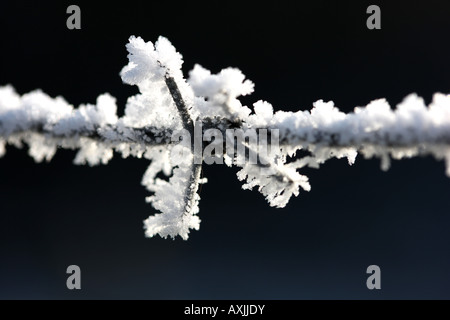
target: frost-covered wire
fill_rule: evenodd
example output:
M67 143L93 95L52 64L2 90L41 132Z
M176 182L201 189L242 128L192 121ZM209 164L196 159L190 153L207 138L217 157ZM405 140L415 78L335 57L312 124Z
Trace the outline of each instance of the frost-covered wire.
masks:
M128 84L138 86L140 93L128 99L123 117L117 117L115 98L108 94L99 95L95 105L87 104L75 108L61 97L52 98L38 90L19 96L10 85L0 87L0 157L6 153L6 145L22 147L24 143L28 145L28 152L37 162L51 160L58 147L78 150L74 160L75 164L106 164L116 152L124 156L142 157L152 160L142 179L142 184L153 194L146 199L159 212L145 220L145 234L150 237L155 235L188 238L190 229L198 229L200 223L198 186L207 180L201 177L202 164L209 163L207 153L213 149L216 163L239 166L238 179L245 181L243 189L257 188L264 195L271 206L284 207L293 195L298 196L300 189L309 191L311 187L307 176L300 173L302 168L307 166L317 168L330 158L346 158L351 165L360 153L364 158L379 157L383 171L387 170L391 160L427 155L446 161L448 177L450 174L450 95L436 93L428 106L415 94L409 95L393 110L385 99L374 100L364 107L357 107L348 114L341 112L332 102L316 101L311 110L294 112L274 111L270 102L258 101L250 108L241 104L239 97L253 93L254 84L235 68L224 69L215 75L197 64L185 80L181 70L183 59L167 39L160 37L154 44L132 36L127 45L129 62L121 71L122 80ZM310 155L300 156L299 150L307 151ZM168 179L156 177L161 173Z

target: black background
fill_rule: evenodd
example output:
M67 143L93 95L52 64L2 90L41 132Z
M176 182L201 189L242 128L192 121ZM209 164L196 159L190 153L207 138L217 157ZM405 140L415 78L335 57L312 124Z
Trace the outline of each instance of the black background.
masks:
M0 160L0 298L7 299L338 299L409 299L450 298L450 179L445 176L444 162L428 158L394 161L389 172L381 172L378 160L364 160L360 156L351 168L345 160L331 160L318 170L307 170L312 186L311 193L303 192L283 209L272 209L259 193L242 190L234 169L223 166L205 166L203 171L210 181L201 189L200 216L202 220L200 231L192 231L188 241L144 237L143 220L155 210L143 200L149 194L139 183L149 161L131 158L124 160L117 156L105 167L73 166L74 151L59 150L51 163L36 164L23 150L8 147L6 156ZM108 92L117 98L121 116L128 96L137 93L137 88L122 84L118 73L127 62L125 44L132 34L154 42L160 34L166 36L184 56L184 73L198 63L215 72L227 66L239 67L256 85L254 94L242 100L248 105L260 99L270 101L277 110L308 110L317 99L332 100L345 112L383 96L394 106L410 93L416 92L429 103L434 92L450 93L450 3L443 1L406 1L298 1L296 5L279 2L258 2L158 3L154 1L98 2L45 2L3 1L0 5L0 85L11 83L20 94L39 88L52 96L61 95L72 104L93 103L99 94ZM66 267L72 264L80 265L82 273L82 291L71 291L66 288ZM372 264L381 266L382 290L366 289L366 267ZM369 4L379 4L382 15L382 30L368 30L366 9ZM72 3L81 7L81 30L68 30L66 9Z

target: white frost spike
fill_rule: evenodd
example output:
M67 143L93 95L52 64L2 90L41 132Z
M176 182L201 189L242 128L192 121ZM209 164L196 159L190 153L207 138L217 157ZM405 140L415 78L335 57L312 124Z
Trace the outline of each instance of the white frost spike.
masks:
M43 136L35 133L32 133L27 137L25 139L29 145L29 149L28 152L31 157L37 162L41 162L45 159L48 163L51 160L56 152L57 144L51 140L47 139Z
M165 83L165 77L166 71L170 69L170 73L177 77L178 82L183 82L181 70L182 60L181 56L165 37L160 37L155 46L150 42L144 42L143 38L131 36L127 45L129 64L122 69L120 74L122 79L125 83L138 86L140 93L128 99L123 120L125 125L133 127L142 127L152 124L158 124L165 127L180 128L181 122L176 107Z
M151 237L157 234L164 238L168 236L174 237L179 234L185 241L188 237L189 229L199 230L200 218L196 215L199 211L198 202L200 198L197 193L197 184L191 184L192 166L192 156L185 158L185 163L180 163L178 167L173 170L173 176L167 181L160 179L155 179L153 184L146 186L149 190L154 192L154 195L146 199L152 203L153 207L161 212L145 220L146 236ZM186 190L195 195L192 199L186 199ZM190 188L195 188L195 190L190 190Z
M159 172L163 172L165 176L171 176L173 167L171 164L170 157L170 151L165 147L154 147L147 150L145 154L145 158L150 159L151 163L144 174L143 178L141 183L150 191L152 190L152 187L155 181L155 177Z
M160 36L155 44L155 49L157 54L157 58L159 62L159 64L170 71L171 76L175 76L175 73L180 76L182 76L181 70L183 62L182 55L176 51L175 47L171 43L167 38Z
M186 82L181 69L183 58L166 38L161 37L154 44L132 35L127 46L129 62L120 73L124 83L138 86L140 93L128 98L123 118L117 118L115 98L107 94L99 95L95 105L85 104L75 109L61 97L52 98L38 90L19 96L10 85L0 87L0 157L6 153L6 144L20 148L25 144L29 146L29 154L38 162L51 159L58 148L78 150L74 163L94 165L109 162L115 150L124 157L132 156L152 160L142 179L142 183L152 194L147 199L159 213L145 220L145 234L150 237L158 234L163 237L181 237L187 240L190 229L199 229L198 186L207 180L201 177L201 164L193 164L195 145L172 142L173 133L185 129L193 138L193 119L218 128L223 133L236 127L246 132L263 128L265 133L236 147L237 153L223 154L223 159L228 166L239 165L238 179L245 180L244 189L258 188L272 207L284 207L292 196L298 196L300 188L307 191L311 189L308 178L298 172L306 166L317 169L328 160L334 158L347 158L349 165L353 164L358 154L365 158L380 157L382 170L388 170L391 160L430 155L436 159L445 161L447 168L446 173L450 178L450 95L436 93L431 104L427 108L423 99L414 94L409 95L396 108L392 108L385 99L374 100L364 107L356 107L353 112L344 114L332 102L316 101L310 111L287 112L281 111L276 112L269 102L259 101L253 104L254 113L240 102L239 97L253 92L254 85L239 69L227 68L215 74L196 64ZM237 159L247 159L243 151L257 159L256 163L238 163ZM277 141L267 146L260 146L260 140L269 139L268 133ZM296 158L299 150L311 153L301 158ZM169 179L163 181L161 173Z
M157 62L157 54L154 50L153 42L146 42L140 37L131 36L127 45L129 64L123 68L120 75L123 81L128 84L135 85L140 83L147 79L156 76L154 75L164 76L164 74Z
M201 117L220 115L227 117L232 116L238 118L246 118L251 112L249 108L241 105L237 97L247 95L253 92L254 88L254 84L249 80L245 80L245 77L239 69L231 68L224 69L217 74L213 74L208 70L199 65L195 65L193 70L189 74L188 82L192 88L195 95L206 98L207 102L201 102L197 104L197 111Z
M116 99L110 95L106 93L101 95L97 98L96 105L92 105L80 106L77 111L85 118L86 122L101 126L108 124L112 124L116 123L118 119L116 112L117 112Z
M100 127L109 124L115 124L118 120L116 112L117 110L116 99L107 93L100 95L97 99L97 104L93 105L89 104L85 105L81 105L70 113L61 118L53 127L52 129L56 134L65 135L70 132L88 129L92 130L96 127Z
M197 64L190 73L189 83L192 87L196 95L212 98L219 94L226 94L234 98L252 93L254 89L254 84L249 80L245 80L245 76L239 69L233 68L227 68L214 75L208 70Z
M100 164L106 164L112 159L113 155L113 150L103 144L93 141L87 139L81 138L81 146L73 162L78 165L89 164L90 166L94 166Z
M0 87L0 113L4 113L10 110L12 110L19 109L21 105L21 99L20 95L17 94L14 89L11 85L5 85L7 86Z
M296 172L296 168L289 165L284 166L280 165L274 165L277 167L271 172L274 174L267 174L257 165L246 164L237 174L239 180L243 180L246 179L247 183L242 186L243 189L251 189L256 186L259 186L258 189L266 198L270 205L279 208L285 207L292 195L298 196L300 186L306 191L310 191L311 188L307 177Z

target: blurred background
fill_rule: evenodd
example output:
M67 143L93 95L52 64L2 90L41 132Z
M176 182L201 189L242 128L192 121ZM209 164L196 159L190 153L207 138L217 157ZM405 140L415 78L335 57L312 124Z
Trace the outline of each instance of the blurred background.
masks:
M381 172L379 160L365 160L359 157L351 168L345 159L329 161L318 170L305 170L312 185L312 192L302 192L283 209L271 208L257 191L243 191L235 174L238 170L221 165L204 166L204 174L210 181L202 187L200 207L201 229L191 233L188 241L144 237L143 220L155 211L144 199L149 193L139 184L149 161L117 156L105 167L73 166L74 151L60 150L50 163L35 164L26 151L8 147L5 157L0 160L0 298L7 299L450 299L450 178L446 177L444 163L428 158L394 161L389 172ZM93 2L66 2L3 1L0 5L0 85L12 84L20 94L39 88L51 96L61 95L71 104L94 103L99 94L106 92L116 96L121 116L128 96L138 93L137 88L122 84L118 73L127 62L125 45L129 36L135 35L154 42L160 34L166 36L183 55L185 75L197 63L215 72L228 66L239 67L255 84L255 94L241 100L249 106L260 98L271 102L277 110L309 110L317 99L331 100L346 113L383 96L394 106L410 93L416 92L429 103L434 92L450 93L450 3L446 1L316 1L288 4L280 1L247 5L242 2L212 2L204 4L155 1ZM82 291L66 289L66 267L73 264L80 266ZM81 30L68 30L66 8L73 3L81 7ZM366 9L371 3L381 7L381 30L368 30ZM366 268L373 263L381 268L381 290L368 290Z

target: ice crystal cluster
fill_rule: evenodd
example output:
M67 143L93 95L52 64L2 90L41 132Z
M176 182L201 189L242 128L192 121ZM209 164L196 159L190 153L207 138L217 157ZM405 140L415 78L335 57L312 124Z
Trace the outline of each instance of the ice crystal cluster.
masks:
M0 88L0 157L6 153L6 145L21 147L26 143L30 155L38 162L51 160L58 147L78 150L74 160L75 164L106 165L116 151L123 156L143 157L151 161L141 183L152 193L147 199L158 212L144 221L146 235L150 237L155 235L188 238L190 229L200 229L198 185L207 181L201 178L202 159L195 161L197 149L192 141L173 139L174 135L184 130L193 136L199 125L203 125L201 132L214 127L225 135L229 130L238 128L246 132L257 129L277 130L276 144L269 143L270 153L261 153L259 142L269 141L269 137L261 137L258 142L242 141L244 153L237 151L233 154L216 152L215 156L221 158L228 165L239 165L241 169L237 175L239 180L243 180L245 189L257 188L265 197L271 206L284 207L292 196L298 196L300 188L309 192L311 188L307 177L299 172L305 166L317 168L330 158L347 158L349 164L353 164L358 153L365 158L379 157L383 171L389 168L391 158L399 159L432 154L437 160L446 160L447 172L450 177L450 95L436 93L430 105L426 106L423 99L414 94L409 95L393 110L385 99L376 100L347 114L341 112L332 102L316 101L311 110L294 112L274 111L270 102L258 101L250 108L241 104L239 97L253 93L254 84L237 69L228 68L214 74L197 64L185 79L181 70L183 58L165 37L160 37L154 44L132 35L127 46L129 63L122 70L120 75L124 83L138 86L140 93L128 98L124 117L117 118L115 98L108 94L99 95L95 105L87 104L75 108L61 97L52 98L38 90L19 96L10 84ZM257 155L258 162L243 161L252 153ZM296 156L299 150L307 151L309 155L301 157ZM158 173L163 173L168 179L157 178Z

